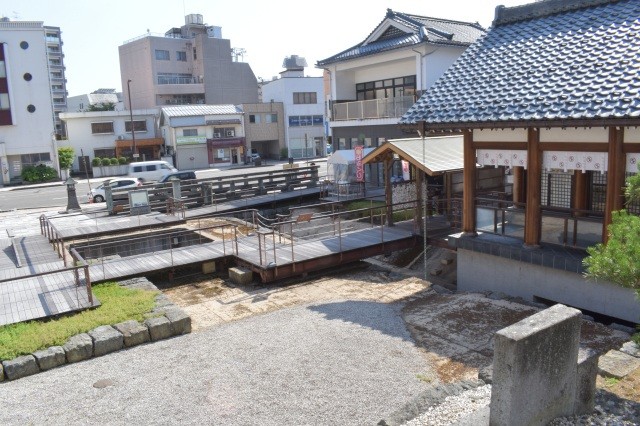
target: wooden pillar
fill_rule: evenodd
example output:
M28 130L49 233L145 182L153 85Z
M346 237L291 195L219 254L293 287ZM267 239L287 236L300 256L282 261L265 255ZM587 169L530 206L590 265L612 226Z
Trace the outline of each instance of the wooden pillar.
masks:
M513 177L512 200L514 204L521 203L525 202L525 190L524 182L525 184L524 175L524 168L520 166L517 166L512 168Z
M608 237L607 227L612 221L612 211L621 210L624 206L624 194L623 190L625 179L625 157L623 151L623 144L624 132L623 128L609 127L608 164L606 193L606 200L604 216L603 237L603 242L607 243Z
M463 178L463 208L462 231L466 234L471 234L475 235L476 225L476 210L475 206L476 188L476 153L473 144L473 133L471 129L464 132L463 147L464 151L463 155L464 159Z
M387 155L384 160L383 164L384 170L385 190L386 212L387 225L392 227L393 223L393 210L392 206L393 202L391 180L391 175L393 163L393 155Z
M541 195L542 154L539 144L539 129L535 128L528 128L527 161L527 187L525 217L524 244L527 246L535 247L539 245L541 232L541 211L540 207Z
M587 210L587 197L588 193L587 189L588 175L580 170L575 170L574 173L573 198L573 208L579 210ZM578 217L580 216L584 216L584 212L575 212L574 216Z
M417 229L419 230L419 234L424 236L424 223L423 214L427 214L423 210L424 200L423 193L424 171L415 166L413 166L415 178L416 192L416 200L417 200L415 220L417 221Z

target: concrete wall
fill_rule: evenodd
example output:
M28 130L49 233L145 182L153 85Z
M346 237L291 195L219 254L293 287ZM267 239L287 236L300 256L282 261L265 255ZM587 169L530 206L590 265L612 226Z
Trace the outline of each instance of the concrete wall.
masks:
M497 332L495 336L490 416L490 424L510 426L545 424L557 417L573 415L577 381L577 366L581 319L580 311L561 305L556 305Z
M507 259L497 256L461 249L457 250L457 285L459 291L470 292L493 291L521 297L527 300L534 300L534 296L542 298L636 323L640 321L640 304L633 291L607 282L596 282L587 280L579 274Z

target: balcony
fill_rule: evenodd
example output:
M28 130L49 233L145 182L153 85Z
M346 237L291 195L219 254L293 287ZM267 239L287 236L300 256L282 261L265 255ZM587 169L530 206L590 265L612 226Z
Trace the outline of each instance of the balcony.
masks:
M415 102L414 96L403 96L399 97L339 103L334 104L332 108L332 120L337 121L367 119L390 118L400 118Z
M204 78L191 76L192 77L180 76L157 76L157 85L174 85L181 84L179 85L188 84L202 84Z

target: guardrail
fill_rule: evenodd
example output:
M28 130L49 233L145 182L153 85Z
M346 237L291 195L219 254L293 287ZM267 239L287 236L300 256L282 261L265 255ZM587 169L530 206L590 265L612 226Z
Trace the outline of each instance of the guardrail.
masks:
M178 189L176 193L173 182L149 184L145 184L135 190L144 189L148 191L151 210L156 211L166 211L168 198L178 199L178 192L182 205L185 209L204 206L215 206L227 201L247 199L256 196L274 194L274 200L277 194L304 188L315 188L318 184L318 166L306 166L279 171L247 173L240 175L182 181L177 181ZM126 213L130 211L128 194L129 190L112 191L107 187L106 193L108 214Z

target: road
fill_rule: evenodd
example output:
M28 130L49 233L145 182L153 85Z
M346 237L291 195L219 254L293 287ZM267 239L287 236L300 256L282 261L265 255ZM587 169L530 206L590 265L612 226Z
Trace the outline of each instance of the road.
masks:
M7 211L25 209L60 207L67 207L67 190L64 184L58 182L47 186L31 187L27 185L23 186L0 188L0 211ZM260 171L269 171L282 170L282 161L258 168L252 167L196 170L196 178L204 178L222 176L233 176ZM85 179L75 178L78 183L76 187L77 198L80 204L88 203L89 184L93 188L101 183L105 179L101 178ZM326 161L318 161L319 171L319 176L326 176ZM307 165L306 161L298 163L302 166Z

